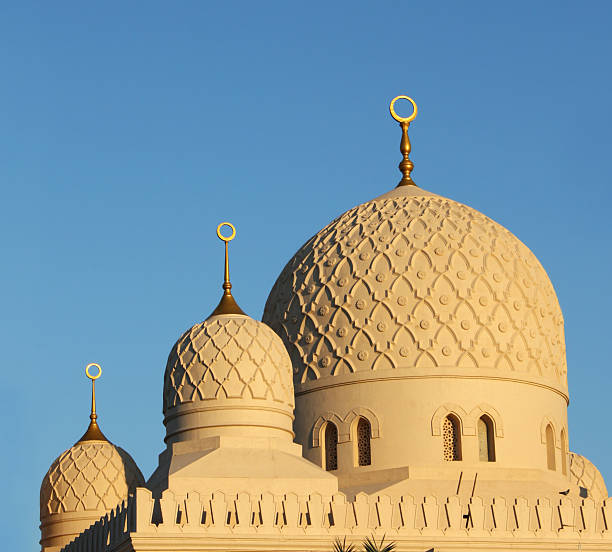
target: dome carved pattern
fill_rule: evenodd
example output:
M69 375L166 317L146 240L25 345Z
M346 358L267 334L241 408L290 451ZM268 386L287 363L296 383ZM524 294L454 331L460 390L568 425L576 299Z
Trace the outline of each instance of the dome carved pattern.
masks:
M607 489L603 478L597 467L586 458L573 452L570 452L570 475L572 482L578 486L585 488L588 492L588 497L597 500L602 500L608 497Z
M42 482L40 494L41 519L46 516L68 512L93 511L108 511L118 505L138 486L144 486L144 478L132 458L122 449L104 441L90 441L82 443L78 443L60 455L51 466Z
M506 229L472 208L436 195L395 195L359 205L337 218L307 242L287 264L270 293L262 319L281 336L292 357L295 387L310 380L366 371L412 367L482 369L493 370L503 376L520 377L520 373L567 390L563 319L551 281L532 252Z
M279 337L267 326L246 316L216 316L194 326L182 335L170 352L164 379L164 411L184 403L217 399L233 399L246 398L272 402L292 410L294 405L290 359Z

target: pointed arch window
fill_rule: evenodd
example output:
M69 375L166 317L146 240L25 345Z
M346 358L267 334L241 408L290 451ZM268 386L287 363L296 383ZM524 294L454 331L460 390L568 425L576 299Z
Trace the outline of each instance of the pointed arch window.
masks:
M371 465L371 426L369 421L365 417L360 417L357 424L356 429L357 457L358 466L367 466Z
M479 418L477 425L477 429L479 448L479 461L492 462L496 461L495 452L494 425L492 419L486 414Z
M547 466L549 470L556 470L555 451L555 447L554 432L551 424L547 424L545 432L546 449L547 459Z
M567 439L565 429L562 429L560 437L561 457L561 463L562 471L563 475L567 475Z
M337 470L338 466L338 457L337 453L338 437L338 430L335 424L329 421L325 424L324 433L324 450L325 470L330 471Z
M443 425L443 456L445 461L457 461L461 460L461 446L460 423L457 417L450 413L444 420Z

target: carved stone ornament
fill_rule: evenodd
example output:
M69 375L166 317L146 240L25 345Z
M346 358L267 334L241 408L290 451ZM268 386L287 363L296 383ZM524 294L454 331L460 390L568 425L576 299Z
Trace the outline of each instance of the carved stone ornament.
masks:
M130 455L120 448L106 441L87 441L78 443L63 453L54 461L42 482L40 494L41 519L51 515L69 512L96 511L107 511L121 503L138 486L144 485L144 478Z
M197 401L248 398L271 402L288 409L292 412L294 404L291 362L281 340L268 326L245 315L226 315L212 317L185 332L171 350L167 364L164 381L164 412L180 404Z
M567 384L563 318L552 284L534 254L509 231L476 210L448 199L411 187L415 191L408 195L395 191L347 211L311 238L286 265L269 295L263 318L282 338L292 358L296 388L305 381L366 371L405 368L431 369L456 368L481 373L483 369L500 376L543 381L565 393ZM326 357L324 365L317 360Z

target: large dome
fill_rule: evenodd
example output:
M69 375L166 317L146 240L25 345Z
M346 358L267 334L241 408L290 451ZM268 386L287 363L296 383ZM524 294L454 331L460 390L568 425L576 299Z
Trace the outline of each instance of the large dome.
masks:
M372 371L412 368L416 371L469 375L528 381L554 388L567 397L567 385L563 319L553 286L534 254L508 230L474 209L412 186L402 186L348 211L310 238L287 264L275 284L266 303L263 320L281 336L292 357L296 392L306 383L309 390L335 376L367 377Z

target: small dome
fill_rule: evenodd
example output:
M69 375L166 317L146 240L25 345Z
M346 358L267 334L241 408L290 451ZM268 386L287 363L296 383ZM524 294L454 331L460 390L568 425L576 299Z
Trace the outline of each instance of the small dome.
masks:
M98 427L95 400L95 381L103 374L99 363L89 363L85 370L87 376L92 382L92 396L90 422L86 432L77 443L60 455L53 463L43 479L40 490L41 543L43 551L59 550L86 529L123 501L139 486L144 486L144 479L134 460L125 451L109 442ZM99 370L95 376L89 370L94 367Z
M607 489L603 478L597 467L586 458L573 452L570 452L570 473L571 481L578 486L586 489L588 497L598 501L602 500L608 497Z
M195 325L181 336L170 352L164 378L163 406L168 439L171 433L222 425L258 425L257 416L245 415L239 413L236 409L266 410L283 414L282 427L290 432L294 403L291 361L281 339L265 324L242 314L213 315L203 322ZM185 414L194 414L199 413L197 420L193 417L187 426L176 427L176 418ZM222 418L212 419L226 409Z
M293 360L295 389L305 382L316 388L316 381L345 374L359 380L359 374L375 370L413 367L417 369L448 368L476 372L479 376L506 377L544 383L567 394L566 362L562 314L550 279L532 252L505 228L474 209L412 186L402 186L346 212L311 238L286 265L268 297L263 319L281 336Z
M107 441L81 441L62 453L52 464L42 482L40 493L41 520L49 516L64 513L94 511L102 515L122 502L138 486L144 485L144 479L137 465L128 453ZM94 520L101 516L96 515Z

